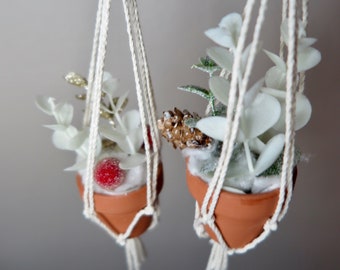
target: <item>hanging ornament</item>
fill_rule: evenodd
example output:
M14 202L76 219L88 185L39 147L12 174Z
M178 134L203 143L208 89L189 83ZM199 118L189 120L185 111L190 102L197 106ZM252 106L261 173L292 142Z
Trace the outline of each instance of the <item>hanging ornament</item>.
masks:
M157 126L153 91L151 83L138 15L137 4L135 0L123 0L123 4L133 67L138 105L138 110L125 110L128 100L128 93L120 90L118 79L114 78L104 70L111 0L99 0L91 60L89 74L87 79L77 73L71 72L65 76L66 81L75 86L86 89L85 93L77 94L77 98L85 101L85 110L82 129L72 125L73 107L70 103L57 103L54 98L41 96L37 98L36 103L39 109L55 118L57 124L46 126L53 130L53 143L59 149L76 151L76 163L65 170L77 172L76 180L79 191L84 202L84 215L92 221L101 227L121 245L125 246L128 269L133 270L138 270L145 256L145 252L142 244L138 237L158 222L158 196L163 186L163 172L160 160L160 142Z
M186 176L189 190L196 201L196 210L194 227L198 236L211 238L213 245L207 266L208 270L221 270L227 268L228 256L234 253L242 253L254 247L268 236L271 231L276 230L278 223L287 212L297 174L297 165L301 158L299 150L295 149L295 131L305 126L311 117L311 105L308 99L303 93L305 72L318 64L321 59L320 53L312 46L316 40L306 36L307 14L307 0L302 3L302 21L298 20L298 6L295 0L284 1L281 28L280 55L260 49L260 33L263 25L268 4L266 0L261 0L252 39L248 47L246 43L255 1L248 0L242 15L233 12L222 18L218 27L207 30L204 34L218 45L207 49L207 57L202 57L199 64L192 66L208 74L208 89L193 85L182 86L178 89L202 96L209 103L204 117L197 116L184 118L177 108L175 112L167 111L158 122L158 126L163 136L177 148L181 149L187 164ZM275 64L255 84L248 86L253 67L255 56L262 52ZM194 133L204 140L196 140Z

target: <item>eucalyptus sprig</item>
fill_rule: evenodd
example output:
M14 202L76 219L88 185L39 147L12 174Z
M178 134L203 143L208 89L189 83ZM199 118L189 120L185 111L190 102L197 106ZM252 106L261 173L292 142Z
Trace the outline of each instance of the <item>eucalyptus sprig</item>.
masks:
M282 155L285 144L285 107L287 66L285 56L279 56L266 50L262 50L259 44L255 53L264 52L275 65L266 72L264 77L260 79L246 91L240 118L240 125L226 177L225 185L240 189L246 192L250 191L255 180L261 176L277 175L281 174ZM200 172L203 179L212 177L217 165L222 143L227 127L227 117L234 117L226 114L229 98L231 77L237 76L238 87L241 87L242 80L252 44L248 44L242 53L241 59L240 72L236 75L232 73L236 49L243 21L241 14L231 13L223 18L217 27L207 30L204 34L218 45L207 49L207 56L200 58L200 63L191 67L206 72L209 76L209 88L204 88L194 85L181 86L178 89L198 95L207 100L209 111L205 116L197 120L193 119L188 123L184 122L189 128L196 129L213 139L213 143L205 148L187 150L188 156L198 154L194 163L201 165ZM311 47L317 40L306 36L304 25L300 21L299 26L297 61L297 72L304 72L316 66L321 61L321 55L319 51ZM304 127L310 119L312 110L309 100L301 91L296 94L296 109L295 130ZM283 42L288 44L288 28L287 21L283 21L280 29ZM300 155L297 151L295 163L297 163ZM266 182L262 180L260 185Z
M142 149L143 139L140 117L137 110L131 110L123 113L127 103L128 91L121 94L118 93L119 84L118 80L112 77L110 73L104 72L102 87L102 94L100 104L100 115L104 121L100 121L97 143L97 156L104 152L108 152L119 156L121 168L126 170L137 166L145 162L145 156ZM68 103L55 103L55 98L40 96L36 100L36 104L39 109L48 115L53 116L57 124L45 126L54 131L52 138L54 145L59 149L75 151L77 155L77 162L66 170L74 170L78 171L85 168L88 148L88 142L89 130L87 126L79 130L71 124L73 117L73 106ZM88 83L86 79L77 73L71 72L65 76L66 81L75 86L88 90ZM86 99L86 92L75 97L82 99Z

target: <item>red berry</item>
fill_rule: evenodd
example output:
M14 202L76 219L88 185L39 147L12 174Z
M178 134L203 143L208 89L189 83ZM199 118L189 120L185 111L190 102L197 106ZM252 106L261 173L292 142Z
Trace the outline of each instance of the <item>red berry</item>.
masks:
M119 164L119 160L115 158L105 158L98 162L95 168L94 173L94 178L97 183L102 187L106 189L112 190L116 188L123 183L126 173L124 170L120 169Z

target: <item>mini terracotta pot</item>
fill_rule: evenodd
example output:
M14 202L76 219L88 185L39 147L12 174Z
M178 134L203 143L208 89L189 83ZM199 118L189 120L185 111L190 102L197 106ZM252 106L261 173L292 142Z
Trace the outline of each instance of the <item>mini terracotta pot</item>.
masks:
M225 241L230 248L242 248L253 240L263 231L263 227L265 223L274 213L279 197L279 188L270 192L257 194L239 194L233 193L223 190L221 191L215 210L215 222ZM187 168L186 175L189 191L201 208L208 186L208 184L198 177L192 175ZM208 225L205 225L205 229L210 237L218 243L217 237ZM296 179L297 171L295 167L294 172L293 179Z
M108 195L94 192L94 201L95 209L98 218L114 232L118 234L125 232L137 213L147 205L146 195L147 191L145 185L138 189L121 195ZM152 216L142 216L132 232L129 238L137 237L145 232L151 224L152 220ZM160 192L163 185L163 165L159 163L157 181L157 196ZM84 188L82 181L81 176L77 174L76 180L81 198L83 198Z

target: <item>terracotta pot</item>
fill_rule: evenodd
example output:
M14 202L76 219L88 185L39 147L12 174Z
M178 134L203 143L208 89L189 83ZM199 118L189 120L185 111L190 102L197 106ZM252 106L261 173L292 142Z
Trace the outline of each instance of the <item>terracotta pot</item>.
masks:
M94 193L94 198L95 210L99 219L109 227L114 232L118 234L120 233L124 233L137 213L146 206L146 184L137 190L134 190L125 194L119 195L109 195L97 193ZM152 220L152 216L143 216L136 225L129 238L137 237L145 232L151 224ZM157 187L157 194L159 194L163 185L163 167L161 163L158 168ZM77 174L76 179L77 185L81 196L83 199L84 185L83 187L81 176Z
M217 204L215 210L215 222L228 246L232 248L241 248L252 241L254 239L263 231L263 227L265 223L274 213L279 197L279 188L270 192L258 194L237 194L222 190ZM198 177L192 175L187 168L186 174L189 191L201 208L208 186L208 184ZM213 240L218 241L214 233L208 225L205 226L206 231ZM293 179L296 179L297 171L295 167Z

